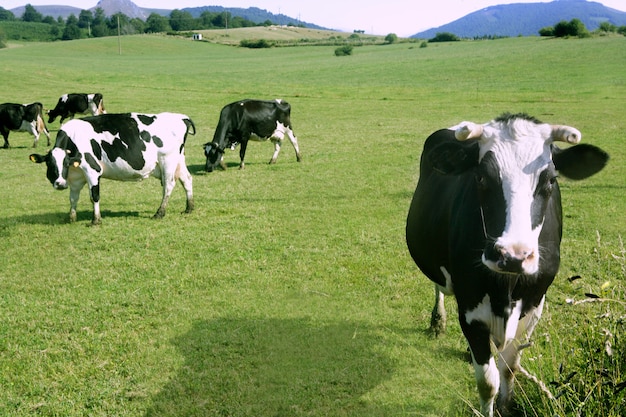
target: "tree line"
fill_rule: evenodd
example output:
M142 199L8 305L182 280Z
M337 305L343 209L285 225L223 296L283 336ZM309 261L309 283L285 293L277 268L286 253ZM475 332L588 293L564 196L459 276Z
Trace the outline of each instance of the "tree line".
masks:
M0 21L13 22L43 23L49 25L49 31L46 39L36 39L40 40L69 40L93 37L101 37L122 34L153 33L175 31L190 31L194 30L232 28L259 26L268 26L274 24L268 20L259 24L238 16L234 16L228 11L215 13L207 11L202 12L198 18L194 18L189 12L176 9L167 16L151 13L145 21L138 18L132 18L120 12L106 17L104 10L99 7L94 10L81 10L78 16L71 14L66 20L61 17L44 16L28 3L23 14L19 19L10 11L0 7ZM4 36L0 32L0 45Z

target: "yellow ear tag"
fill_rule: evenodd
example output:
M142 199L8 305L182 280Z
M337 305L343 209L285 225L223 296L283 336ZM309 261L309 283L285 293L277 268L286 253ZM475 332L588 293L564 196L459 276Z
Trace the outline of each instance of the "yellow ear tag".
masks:
M77 168L79 167L80 163L77 161L76 160L73 164L74 167Z

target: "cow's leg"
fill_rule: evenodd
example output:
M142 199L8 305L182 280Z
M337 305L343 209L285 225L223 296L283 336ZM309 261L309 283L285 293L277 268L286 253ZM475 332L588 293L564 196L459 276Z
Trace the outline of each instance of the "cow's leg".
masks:
M9 148L9 143L8 139L9 135L9 131L4 129L3 128L2 133L1 131L4 140L4 144L3 147L5 148Z
M178 173L179 179L186 193L186 208L185 213L191 213L194 208L193 194L192 183L192 177L187 168L184 157L179 164L179 169Z
M301 156L298 143L297 138L291 129L287 128L287 132L289 139L295 150L297 161L300 162L301 160Z
M166 210L169 200L171 194L175 185L176 179L176 172L179 168L174 165L178 163L178 161L175 162L166 160L159 161L160 167L160 178L163 190L162 200L159 208L152 218L156 219L160 219L164 217L166 213Z
M281 148L282 142L281 140L276 138L272 138L272 142L274 143L274 152L269 164L275 164Z
M93 214L92 225L97 225L101 224L101 215L99 203L100 197L100 193L99 182L94 185L90 187L90 197L93 204L93 210L94 210Z
M529 340L541 316L545 298L544 296L537 307L528 312L518 323L515 339L509 340L499 355L499 370L501 382L498 399L498 408L504 416L506 415L513 394L515 373L519 370L522 351L520 347Z
M77 217L77 206L80 195L80 193L86 182L84 179L78 178L69 183L70 193L69 192L70 205L69 222L72 223L76 221Z
M244 160L248 142L247 140L242 140L240 144L240 169L244 169L245 167Z
M446 327L446 313L445 309L444 300L445 295L441 287L437 284L435 284L435 304L432 311L431 316L430 330L437 336L444 332Z
M474 321L470 324L467 323L465 315L460 313L460 321L461 327L470 347L477 386L479 396L481 405L481 413L486 417L494 417L494 402L500 382L498 370L495 360L491 354L489 329L485 323L478 321Z

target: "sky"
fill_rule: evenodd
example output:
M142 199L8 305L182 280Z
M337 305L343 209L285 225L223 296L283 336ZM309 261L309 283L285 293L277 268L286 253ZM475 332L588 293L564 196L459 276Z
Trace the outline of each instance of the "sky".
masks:
M282 14L327 28L345 31L362 30L369 34L385 35L391 33L404 37L451 22L468 14L490 6L504 4L549 2L540 0L418 0L414 2L407 0L197 0L132 0L137 6L147 8L178 9L214 5L226 7L257 7L275 14ZM30 4L36 8L40 5L65 5L85 9L96 6L98 0L0 0L0 6L9 9ZM594 0L608 7L626 12L626 0Z

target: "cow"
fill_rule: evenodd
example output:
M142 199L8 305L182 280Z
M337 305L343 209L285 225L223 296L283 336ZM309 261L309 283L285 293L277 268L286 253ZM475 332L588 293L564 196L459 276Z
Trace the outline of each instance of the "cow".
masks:
M60 97L54 109L50 110L48 113L49 119L48 123L53 123L56 118L60 116L61 125L66 118L74 118L75 114L85 114L89 113L94 116L107 113L105 112L102 94L98 93L89 94L77 93L71 93L69 94L65 94Z
M126 181L141 180L151 175L160 179L163 189L162 202L153 218L162 218L165 214L167 203L178 178L185 190L187 199L185 212L190 213L194 209L192 186L192 178L186 166L184 149L187 133L195 134L195 125L187 115L171 113L149 114L127 113L123 114L107 114L71 120L62 126L57 134L55 146L45 155L34 154L30 155L31 162L40 163L45 162L47 166L47 177L55 189L60 190L70 187L70 205L69 222L76 222L76 209L80 191L87 183L94 211L92 225L101 224L100 203L100 178Z
M48 144L50 146L50 134L44 121L43 116L43 105L38 102L27 104L6 103L0 104L0 131L4 140L3 148L8 148L10 145L8 140L10 131L23 131L31 133L35 137L33 147L37 147L39 137L42 132L47 136Z
M520 369L520 355L541 315L546 293L559 268L562 231L562 207L557 175L576 180L587 178L603 169L610 156L595 146L582 144L560 149L555 142L578 144L582 134L573 127L546 124L526 114L506 113L485 124L464 122L452 128L439 130L430 135L425 142L420 162L420 175L406 220L406 242L411 256L419 268L435 285L435 304L431 317L431 329L436 335L444 331L446 316L443 301L444 295L455 295L460 326L469 345L483 415L493 417L495 405L502 415L506 414L513 394L514 373ZM498 350L498 364L491 354L490 341Z
M295 149L297 161L301 162L301 156L296 136L293 132L290 120L291 105L281 99L271 100L263 100L245 99L225 105L221 110L219 121L214 134L213 141L203 145L206 158L206 172L212 172L218 163L223 169L227 168L223 162L223 155L226 148L234 149L236 145L240 143L240 169L244 168L244 158L249 140L264 141L269 139L274 143L275 149L269 164L275 164L283 141L286 134Z

